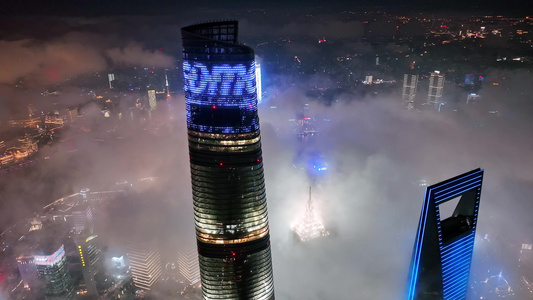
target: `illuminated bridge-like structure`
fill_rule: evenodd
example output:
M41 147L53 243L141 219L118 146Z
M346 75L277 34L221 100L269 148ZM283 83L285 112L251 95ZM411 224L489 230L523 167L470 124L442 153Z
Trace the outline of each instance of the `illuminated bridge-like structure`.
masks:
M484 171L479 168L440 183L427 187L415 243L409 282L408 300L442 299L447 300L461 300L466 298L469 274L476 232L481 191ZM455 199L459 199L450 216L446 218L444 210L441 206L451 203Z
M195 220L203 299L274 299L274 293L268 220L257 107L256 72L253 49L238 43L238 25L235 20L194 25L182 28L184 84Z

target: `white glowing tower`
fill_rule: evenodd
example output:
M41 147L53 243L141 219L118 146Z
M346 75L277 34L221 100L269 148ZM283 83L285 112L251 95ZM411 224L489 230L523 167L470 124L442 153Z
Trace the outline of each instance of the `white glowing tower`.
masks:
M155 90L151 90L153 89L149 90L148 91L148 95L150 110L153 111L157 108L156 95L156 94Z
M258 103L259 105L262 101L262 94L261 75L261 69L260 64L256 63L256 70L255 68L256 76L256 81L257 97Z
M166 97L169 98L170 98L170 91L169 87L168 78L167 74L165 74L165 81L166 93Z
M443 103L441 99L443 94L443 89L445 77L438 71L434 71L436 72L432 72L429 81L429 86L427 102L428 105L434 105L436 108L437 106L440 112L440 107Z
M178 257L177 261L179 269L180 274L188 280L191 285L196 284L200 282L200 276L199 261L196 246L186 246L178 251Z
M325 228L319 216L315 214L312 200L311 195L311 186L309 189L309 198L307 204L305 215L296 223L290 226L291 228L298 237L300 241L305 242L318 237L325 236L329 235L329 233Z
M414 108L414 102L416 94L417 87L418 81L418 75L414 75L404 74L403 88L402 93L402 99L404 107L408 109L409 110Z
M113 89L113 82L115 79L115 78L114 74L108 74L109 88L112 89Z

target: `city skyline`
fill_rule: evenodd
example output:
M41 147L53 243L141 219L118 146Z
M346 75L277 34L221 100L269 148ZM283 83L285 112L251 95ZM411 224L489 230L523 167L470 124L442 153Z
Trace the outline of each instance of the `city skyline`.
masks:
M196 286L185 288L187 280L179 274L177 250L195 239L193 193L191 187L186 98L183 88L183 64L179 33L183 26L220 18L239 20L239 42L253 48L261 67L263 101L256 110L261 120L261 161L268 197L270 240L276 297L284 299L403 299L407 288L409 265L425 187L482 165L486 171L467 299L492 298L499 283L506 282L508 296L521 300L528 287L531 222L529 216L533 177L529 153L533 142L528 131L532 125L531 47L532 20L523 16L464 12L412 10L399 12L395 8L323 9L305 5L293 8L185 10L161 15L116 15L109 17L44 16L30 31L27 18L11 16L0 21L0 157L5 164L0 165L0 290L13 289L20 295L27 293L16 268L10 267L17 262L10 249L23 236L34 235L51 222L70 226L82 195L95 205L93 213L104 265L122 289L106 293L133 293L136 287L127 284L128 258L122 244L135 233L155 239L161 255L161 278L145 296L160 299L198 295ZM295 243L290 224L304 211L309 185L313 190L313 205L330 235L305 243ZM194 84L192 90L212 99L209 83L193 79L201 73L210 78L229 77L231 72L254 76L246 65L202 73L207 64L195 61L185 68ZM87 264L85 250L80 254L66 238L65 249L77 291L83 292L81 255ZM431 73L437 69L444 75L441 103L436 109L427 105ZM404 75L415 75L416 93L403 92ZM234 81L238 88L220 89L221 94L248 93L238 80ZM224 114L222 102L213 109ZM410 109L405 109L403 100L408 100ZM372 85L362 83L371 76Z

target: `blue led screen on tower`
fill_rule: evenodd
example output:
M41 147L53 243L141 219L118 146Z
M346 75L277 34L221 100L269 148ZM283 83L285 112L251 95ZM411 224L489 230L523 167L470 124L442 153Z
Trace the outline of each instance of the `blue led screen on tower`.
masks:
M187 119L189 128L202 132L217 133L245 133L254 131L259 129L257 114L256 73L254 61L243 63L239 62L234 64L224 63L219 64L185 60L183 64L183 70L185 85Z
M407 300L442 299L446 300L465 299L468 285L468 281L477 225L480 198L484 171L479 168L427 188L414 247ZM451 202L458 198L457 204L450 216L445 215L445 210L441 206Z
M248 65L239 63L232 65L228 64L214 65L209 66L200 62L191 62L185 61L183 64L183 71L185 79L185 92L189 92L198 95L221 96L241 96L255 98L256 89L255 88L255 62Z

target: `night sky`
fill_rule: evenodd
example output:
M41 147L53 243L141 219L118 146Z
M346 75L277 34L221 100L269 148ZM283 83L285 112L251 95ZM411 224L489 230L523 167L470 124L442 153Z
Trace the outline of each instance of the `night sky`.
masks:
M408 11L412 10L457 13L469 13L478 12L499 14L503 13L517 15L531 14L533 10L533 2L526 0L513 0L509 1L483 0L463 1L459 0L443 1L427 1L417 0L397 1L389 0L376 2L357 0L333 1L301 0L247 1L243 0L229 1L204 0L198 1L174 1L170 0L158 1L149 1L145 0L137 1L116 0L112 1L97 0L73 1L51 1L25 0L17 1L9 0L0 2L0 15L36 15L89 16L129 15L146 15L159 14L170 15L187 10L204 10L241 8L252 9L304 9L315 8L323 10L341 10L366 9L376 6L390 10Z

